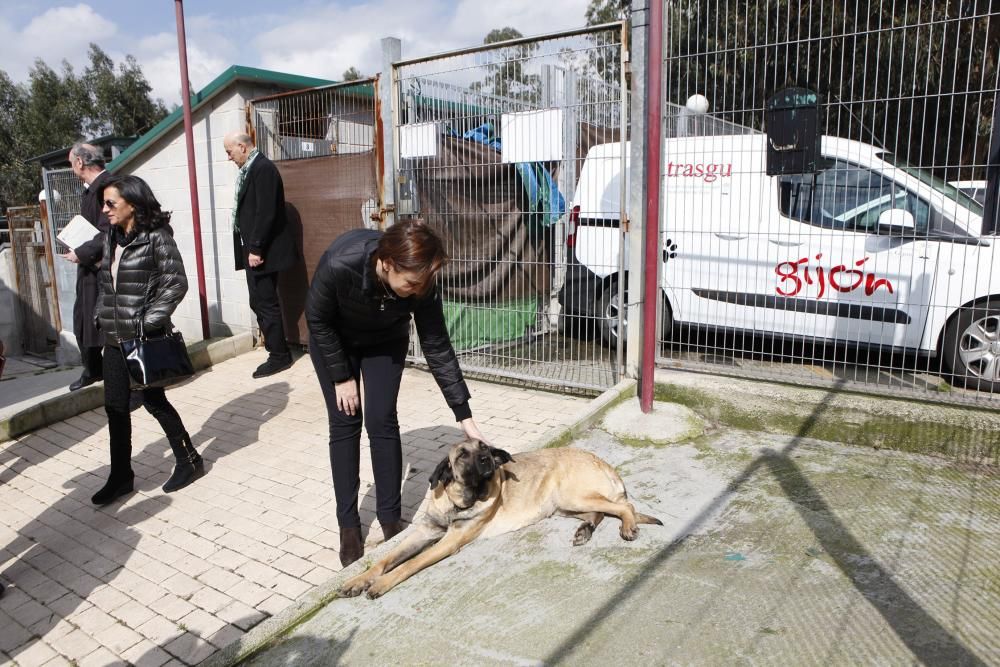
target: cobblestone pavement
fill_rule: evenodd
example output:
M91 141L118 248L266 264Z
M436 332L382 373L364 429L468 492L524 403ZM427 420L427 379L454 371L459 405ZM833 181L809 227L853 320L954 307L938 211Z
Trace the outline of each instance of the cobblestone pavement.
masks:
M108 468L106 416L95 409L0 446L0 580L7 586L0 603L0 663L26 666L131 664L154 666L198 663L339 570L338 535L328 460L326 414L309 358L299 358L291 370L262 380L251 380L251 372L265 357L261 350L216 365L168 393L207 463L208 475L182 491L165 495L160 488L173 467L169 447L156 421L142 408L133 414L133 461L137 493L99 510L88 499L103 484ZM429 373L409 368L404 375L399 408L404 450L403 514L408 521L420 512L430 472L461 432ZM522 451L576 419L590 399L471 381L473 412L486 437L512 452ZM370 460L362 453L361 512L365 526L375 523L367 543L379 543Z

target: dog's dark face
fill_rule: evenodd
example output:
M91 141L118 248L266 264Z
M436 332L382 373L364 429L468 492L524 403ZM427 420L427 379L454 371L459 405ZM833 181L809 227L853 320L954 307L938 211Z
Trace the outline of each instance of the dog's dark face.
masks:
M432 489L439 483L445 486L456 481L470 494L479 497L485 490L486 485L499 467L505 463L513 461L511 455L504 450L492 447L478 440L468 440L454 445L446 458L440 462L430 478L430 485Z

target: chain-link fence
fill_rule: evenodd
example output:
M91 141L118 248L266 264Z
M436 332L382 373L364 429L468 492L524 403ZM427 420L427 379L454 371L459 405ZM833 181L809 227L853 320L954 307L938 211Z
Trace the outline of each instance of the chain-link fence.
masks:
M699 2L681 0L665 3L663 88L666 96L662 171L661 361L690 368L812 384L839 381L858 389L995 406L1000 389L1000 252L995 235L997 184L1000 147L997 123L1000 28L1000 6L990 2L858 2L783 0ZM985 207L953 183L982 197Z
M395 141L398 176L397 211L400 215L418 215L443 235L450 259L441 279L449 330L464 369L476 373L586 389L603 389L616 381L620 368L620 344L602 337L592 312L582 310L579 289L597 289L594 285L579 286L569 263L576 240L575 225L581 214L574 192L583 157L599 144L620 163L623 158L626 97L622 77L623 25L616 24L535 38L515 40L394 64L395 95L398 106ZM619 219L624 206L624 187L604 192L589 212L603 220ZM615 255L608 272L616 274L621 258ZM414 338L412 358L421 357Z
M251 130L256 136L256 145L262 153L274 161L282 176L289 224L303 255L303 262L293 270L281 274L279 286L287 336L292 342L307 344L308 331L303 312L308 285L321 256L332 241L343 232L364 226L378 228L381 208L381 130L377 111L378 83L374 78L255 99L250 102Z

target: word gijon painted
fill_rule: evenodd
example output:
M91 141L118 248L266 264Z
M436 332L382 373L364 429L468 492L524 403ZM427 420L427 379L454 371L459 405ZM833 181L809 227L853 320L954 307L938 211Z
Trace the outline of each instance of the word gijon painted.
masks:
M797 260L781 262L774 269L779 278L776 288L777 293L783 296L795 296L807 285L811 286L818 284L819 288L818 298L822 298L826 292L827 285L840 293L849 293L863 286L865 295L872 296L878 288L885 288L890 295L894 293L893 287L889 279L877 277L874 273L866 273L860 268L871 258L867 257L854 262L854 269L842 264L829 269L819 266L813 268L808 265L809 257L803 257ZM821 252L814 257L818 263L823 256Z
M709 183L714 182L719 177L730 177L732 173L732 163L680 163L668 162L666 175L669 177L690 177L701 178L704 182Z

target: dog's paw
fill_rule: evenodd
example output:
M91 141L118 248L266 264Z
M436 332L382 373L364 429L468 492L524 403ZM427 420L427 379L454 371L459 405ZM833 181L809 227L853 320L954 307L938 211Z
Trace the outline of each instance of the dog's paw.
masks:
M391 589L393 585L391 581L386 577L383 576L378 578L368 586L366 593L367 598L373 600L383 595Z
M595 527L589 523L585 523L580 525L575 532L572 544L575 546L580 546L586 543L591 539Z
M366 591L372 583L370 579L360 576L347 581L340 589L340 595L344 597L355 597Z
M627 541L631 541L635 540L638 536L639 531L637 526L633 526L627 527L623 524L620 531L620 536Z

